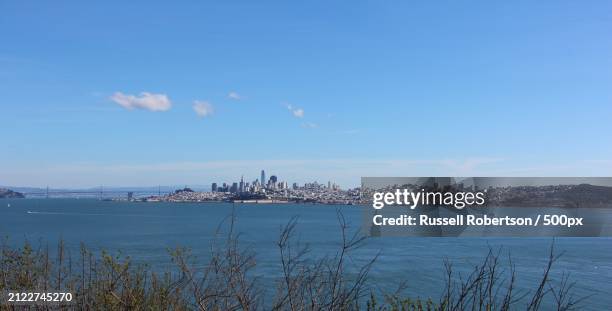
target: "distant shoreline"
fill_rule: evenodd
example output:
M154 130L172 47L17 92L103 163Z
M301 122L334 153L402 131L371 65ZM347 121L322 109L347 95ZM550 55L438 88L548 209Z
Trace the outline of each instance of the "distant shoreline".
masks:
M231 201L219 200L187 201L189 200L181 201L177 200L177 201L150 200L146 201L134 200L135 201L119 200L108 200L106 201L123 202L146 203L202 203L206 204L215 203L238 204L250 204L254 205L261 204L277 204L281 205L290 204L318 205L361 205L357 203L347 202L328 202L306 201L293 201L279 200L263 199L261 200L235 200Z

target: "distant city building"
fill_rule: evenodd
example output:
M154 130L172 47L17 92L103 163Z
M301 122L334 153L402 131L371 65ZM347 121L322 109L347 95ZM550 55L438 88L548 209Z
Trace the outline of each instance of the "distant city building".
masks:
M316 181L312 183L305 183L304 188L307 189L312 190L324 188L324 185L320 184Z
M217 183L212 183L211 190L213 192L217 192L217 187L218 189Z
M277 189L277 184L278 178L274 175L272 175L269 180L268 185L269 188L273 189Z
M231 187L230 190L231 193L236 193L238 190L238 183L234 182Z
M222 189L220 190L218 189L219 192L227 192L229 191L229 187L227 183L223 183Z
M265 187L266 179L265 171L263 169L261 172L261 177L260 181L262 186Z
M288 183L285 181L281 182L280 182L278 186L279 189L282 190L287 189L288 187Z

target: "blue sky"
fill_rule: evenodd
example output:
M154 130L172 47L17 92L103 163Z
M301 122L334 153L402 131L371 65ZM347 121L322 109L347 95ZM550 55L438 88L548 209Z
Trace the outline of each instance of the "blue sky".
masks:
M262 168L289 181L333 180L347 186L358 185L360 176L482 175L491 176L604 176L612 174L612 4L608 1L483 1L307 1L200 1L176 3L148 1L53 2L1 1L0 6L0 126L0 184L67 187L196 184L237 180L240 174L254 180Z

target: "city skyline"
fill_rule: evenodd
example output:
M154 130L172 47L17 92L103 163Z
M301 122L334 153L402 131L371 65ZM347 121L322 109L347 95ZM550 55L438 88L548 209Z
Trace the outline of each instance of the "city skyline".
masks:
M608 34L612 26L612 3L598 0L587 5L570 1L546 1L535 3L448 2L443 4L402 2L368 3L314 1L309 3L191 2L175 5L154 1L143 3L66 1L61 4L8 2L0 3L0 89L1 99L0 130L4 134L0 155L0 184L9 186L66 187L185 185L190 184L208 185L215 180L229 180L246 173L256 176L262 166L293 181L334 180L345 188L357 186L363 176L612 176L612 145L607 143L612 126L608 119L612 114L612 40Z
M146 186L111 186L99 185L92 187L51 187L48 185L44 187L23 185L8 185L0 184L0 188L29 188L49 191L52 190L95 190L100 192L104 192L104 190L115 189L129 190L130 189L151 189L155 188L159 189L164 188L164 192L172 191L183 188L187 188L214 192L225 187L228 192L231 187L237 187L230 192L240 192L246 191L246 188L256 186L258 190L267 188L280 190L284 189L300 187L306 187L309 185L320 185L329 188L340 189L341 186L334 181L328 180L324 182L315 178L302 183L293 181L285 180L273 174L267 179L266 179L265 170L261 170L261 175L249 181L244 179L244 174L242 174L239 181L233 179L217 181L213 181L208 184L201 183L195 184L180 184L168 185ZM262 184L259 179L265 179L267 181Z
M290 188L294 189L301 187L299 183L285 180L273 174L267 179L266 178L265 169L262 169L260 177L254 179L250 182L245 180L242 174L239 182L212 182L210 189L213 192L219 191L220 192L240 193L247 192L259 192L263 190L265 192L266 189L275 190L285 190ZM303 183L303 188L316 187L322 186L323 188L332 189L340 189L340 185L337 184L328 179L326 187L325 183L321 183L314 179L312 182Z

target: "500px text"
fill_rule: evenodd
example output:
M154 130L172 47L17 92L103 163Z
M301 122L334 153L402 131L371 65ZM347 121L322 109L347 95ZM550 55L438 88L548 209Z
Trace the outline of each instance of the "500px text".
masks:
M457 215L453 217L431 217L427 215L420 215L416 216L408 215L402 215L398 217L384 217L381 215L375 215L372 220L374 225L379 226L461 226L465 225L472 226L536 226L540 225L545 226L551 226L570 227L583 225L583 218L568 217L567 215L546 214L544 215L538 215L535 219L531 217L512 217L508 216L500 217L493 217L485 215L480 216L472 215Z

